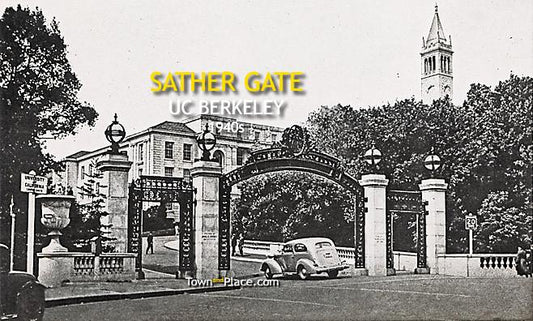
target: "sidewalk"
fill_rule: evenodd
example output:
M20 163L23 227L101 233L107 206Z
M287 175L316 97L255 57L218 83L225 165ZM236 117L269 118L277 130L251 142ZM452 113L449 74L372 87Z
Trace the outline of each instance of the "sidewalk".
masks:
M45 293L46 307L102 301L143 298L172 295L191 293L198 293L230 290L239 289L241 286L225 286L221 284L214 284L208 287L193 287L188 285L188 280L182 279L176 279L169 275L164 274L148 270L144 270L149 278L142 280L135 280L131 282L81 282L66 284L61 287L46 289Z
M227 287L220 284L215 284L211 287L191 287L186 279L176 279L174 276L177 269L177 242L170 242L175 236L154 237L154 254L145 255L143 259L143 270L147 279L128 282L79 282L66 284L61 287L47 289L45 293L46 307L101 301L142 298L189 293L195 293L231 290L241 288L233 286ZM259 270L260 263L264 260L264 256L247 255L243 256L232 256L232 269L235 278L252 278L262 275ZM143 254L147 243L143 242ZM167 246L168 242L172 246Z

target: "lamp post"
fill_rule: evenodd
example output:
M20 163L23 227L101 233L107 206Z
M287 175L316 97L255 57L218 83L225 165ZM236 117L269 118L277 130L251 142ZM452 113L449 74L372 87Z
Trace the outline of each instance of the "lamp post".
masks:
M126 132L122 124L119 123L117 119L117 114L115 113L114 117L114 121L106 128L105 133L106 138L111 144L111 154L120 154L119 149L119 144L125 139Z
M372 168L376 169L382 158L382 155L380 151L376 148L374 144L373 144L371 148L366 151L363 157L364 161L369 164Z
M439 156L435 154L433 146L432 148L429 155L425 158L424 163L425 168L430 171L432 176L435 172L437 170L441 167L442 164Z
M196 139L199 147L202 152L202 155L200 159L202 161L212 161L210 151L215 147L216 141L216 136L212 133L209 131L208 124L206 123L204 131L198 135Z

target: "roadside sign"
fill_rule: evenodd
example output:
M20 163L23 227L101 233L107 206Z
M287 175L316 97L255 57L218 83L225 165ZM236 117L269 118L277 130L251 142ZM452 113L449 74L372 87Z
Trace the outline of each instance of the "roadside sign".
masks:
M21 173L21 192L33 193L38 194L46 194L47 190L47 178L42 176L33 175L29 174Z
M465 229L469 230L473 230L477 229L477 216L471 215L466 215L465 218Z

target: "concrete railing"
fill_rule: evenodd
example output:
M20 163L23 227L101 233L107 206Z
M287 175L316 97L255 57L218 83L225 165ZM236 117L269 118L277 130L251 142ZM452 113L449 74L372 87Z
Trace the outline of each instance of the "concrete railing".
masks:
M71 252L60 252L56 253L39 253L39 280L44 284L48 286L58 286L67 281L73 282L96 281L130 281L135 279L135 263L136 255L131 253L104 253L97 257L94 253Z
M255 240L244 240L243 251L245 254L266 255L281 249L283 243L279 242L275 242Z
M516 254L475 254L471 255L465 254L446 254L438 256L439 274L443 274L460 276L481 277L517 277L516 266Z

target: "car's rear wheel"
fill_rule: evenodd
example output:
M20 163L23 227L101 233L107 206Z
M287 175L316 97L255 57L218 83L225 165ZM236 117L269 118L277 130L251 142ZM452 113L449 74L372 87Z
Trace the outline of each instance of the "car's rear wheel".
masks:
M44 290L41 285L33 282L27 282L21 289L17 295L17 315L19 320L30 321L40 321L43 319L45 304Z
M309 274L306 269L305 266L301 265L297 267L297 274L301 280L304 280L308 278Z
M332 278L336 278L338 276L338 272L340 271L337 270L333 270L335 271L329 271L327 272L329 277Z
M265 266L263 270L265 278L270 279L273 277L273 274L269 266Z

